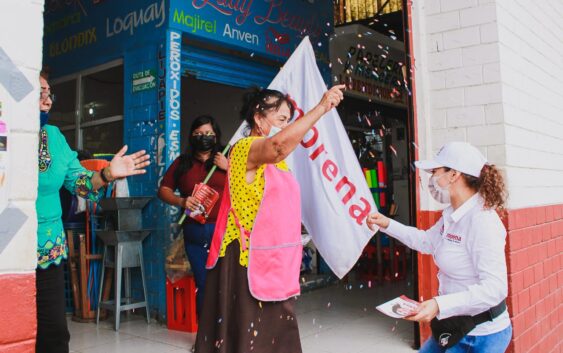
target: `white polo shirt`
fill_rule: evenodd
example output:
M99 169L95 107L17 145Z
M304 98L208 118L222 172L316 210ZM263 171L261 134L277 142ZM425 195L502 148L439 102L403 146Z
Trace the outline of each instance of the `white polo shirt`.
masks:
M444 210L439 221L426 232L413 227L409 227L392 220L388 228L382 231L397 239L407 246L424 254L431 254L438 267L439 295L435 298L439 307L438 319L461 315L475 315L494 307L507 297L507 271L505 255L505 243L506 231L497 213L493 210L484 210L484 200L477 193L456 210L450 206ZM510 325L509 312L505 312L493 320L479 325L468 334L477 336L491 334L501 331Z

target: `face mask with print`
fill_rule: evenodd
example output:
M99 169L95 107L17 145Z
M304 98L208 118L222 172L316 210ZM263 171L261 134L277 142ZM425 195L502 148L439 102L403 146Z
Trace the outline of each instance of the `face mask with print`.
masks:
M445 175L445 173L438 177L436 176L431 176L429 180L428 186L430 194L434 199L440 203L444 204L448 204L451 202L450 193L448 187L442 187L438 184L438 180Z

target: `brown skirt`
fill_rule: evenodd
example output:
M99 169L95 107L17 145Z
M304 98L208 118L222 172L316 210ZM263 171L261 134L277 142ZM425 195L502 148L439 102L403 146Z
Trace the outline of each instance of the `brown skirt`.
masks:
M195 353L302 353L297 320L295 314L295 298L280 302L261 302L252 297L248 287L247 269L239 264L239 243L235 240L227 248L225 257L220 258L215 268L209 271L207 275L203 307L195 347Z

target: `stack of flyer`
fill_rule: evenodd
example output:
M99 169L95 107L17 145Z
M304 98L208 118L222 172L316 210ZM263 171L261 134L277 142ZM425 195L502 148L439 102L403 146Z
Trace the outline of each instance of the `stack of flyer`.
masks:
M401 296L391 300L376 307L379 311L388 316L395 318L401 319L415 314L418 307L420 303L405 296L406 295L401 295Z

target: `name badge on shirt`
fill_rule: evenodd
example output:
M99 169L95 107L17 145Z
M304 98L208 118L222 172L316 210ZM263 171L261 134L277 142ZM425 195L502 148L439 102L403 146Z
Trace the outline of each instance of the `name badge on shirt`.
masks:
M451 243L456 244L461 244L462 240L462 238L460 235L456 235L451 233L448 233L445 237L446 240Z

